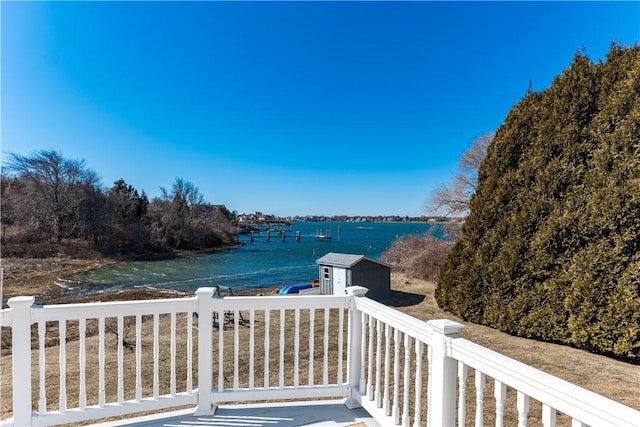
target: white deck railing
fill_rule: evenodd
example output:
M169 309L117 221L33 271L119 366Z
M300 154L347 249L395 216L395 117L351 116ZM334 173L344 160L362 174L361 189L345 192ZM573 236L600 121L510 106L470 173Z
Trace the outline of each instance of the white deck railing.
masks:
M122 302L35 306L33 297L10 298L10 309L0 310L0 325L12 328L12 388L13 418L2 421L2 425L54 425L194 404L196 413L213 413L218 403L299 398L312 399L343 396L348 407L362 406L383 425L426 426L482 425L486 423L524 426L539 419L544 426L555 426L558 413L573 426L640 426L640 412L523 364L459 337L462 325L444 319L424 322L364 297L365 288L352 287L345 296L213 297L213 288L200 288L192 298ZM76 407L68 408L70 383L78 393Z

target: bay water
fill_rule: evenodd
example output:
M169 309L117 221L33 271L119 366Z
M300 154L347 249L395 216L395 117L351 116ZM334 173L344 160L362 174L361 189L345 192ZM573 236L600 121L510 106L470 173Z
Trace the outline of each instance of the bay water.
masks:
M266 230L254 235L253 242L250 235L240 235L241 245L236 248L212 253L162 260L129 262L110 265L95 270L77 274L58 283L76 294L97 293L132 288L158 288L192 292L200 287L221 285L231 287L234 292L241 290L270 287L279 287L318 279L318 267L316 260L330 252L357 254L376 259L397 239L405 235L423 235L427 232L438 238L444 238L441 224L412 222L296 222L283 228L284 235L271 231L268 242ZM331 235L331 241L317 240L317 234Z

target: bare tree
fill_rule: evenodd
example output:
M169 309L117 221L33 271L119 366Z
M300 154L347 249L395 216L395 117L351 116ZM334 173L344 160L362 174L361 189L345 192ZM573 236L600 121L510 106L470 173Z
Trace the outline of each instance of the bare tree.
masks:
M213 205L206 202L195 185L177 177L170 190L161 187L161 197L155 198L149 206L148 217L153 243L176 249L193 249L214 247L233 241L231 222L219 205Z
M53 150L42 150L34 153L30 156L26 156L10 153L6 169L14 178L22 183L20 198L24 207L30 206L34 209L25 210L29 217L23 218L26 224L35 224L49 236L54 236L58 242L64 237L81 237L88 230L96 230L95 223L89 227L83 221L87 218L87 213L83 211L83 204L102 194L99 188L99 178L95 171L86 167L84 160L73 160L63 158L61 154Z
M204 199L199 190L194 184L181 178L176 179L170 190L161 187L161 197L156 204L162 207L161 233L164 241L168 244L175 248L179 248L192 242L194 232L198 224L202 219L198 214L200 207L205 204Z
M452 216L465 215L469 208L469 203L476 190L478 175L478 170L486 155L487 149L495 134L494 132L490 132L479 137L473 140L469 149L462 154L458 162L458 172L453 179L451 183L439 185L432 194L427 204L427 210L431 212L442 212Z

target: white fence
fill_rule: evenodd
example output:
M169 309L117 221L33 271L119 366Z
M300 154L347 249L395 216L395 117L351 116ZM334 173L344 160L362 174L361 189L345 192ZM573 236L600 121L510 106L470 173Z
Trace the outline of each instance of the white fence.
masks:
M640 426L640 412L459 337L463 326L445 319L424 322L393 310L368 298L356 298L357 311L362 317L361 365L359 387L362 405L378 420L385 425L444 426L484 425L489 420L496 426L511 425L526 426L533 423L549 427L556 425L557 418L561 416L565 424L573 426ZM530 414L530 401L534 401L540 408L540 414ZM422 402L416 405L410 411L409 401ZM493 396L487 396L487 387L493 390ZM507 412L511 412L511 419L507 422ZM515 407L509 408L506 403L513 403ZM507 391L512 396L507 400ZM472 388L476 395L469 393ZM468 374L473 370L473 378Z
M540 419L544 426L554 426L558 417L574 426L640 426L640 412L598 395L458 337L463 326L445 319L423 322L364 297L365 288L352 287L345 296L325 296L213 297L213 288L200 288L192 298L125 302L35 306L33 297L11 298L10 309L0 311L0 325L12 328L12 386L13 418L2 421L2 425L54 425L194 404L197 413L213 413L218 403L298 398L313 399L342 396L349 407L363 406L383 425L443 426L496 424L525 426ZM77 405L69 409L69 389L77 390ZM540 408L530 411L530 404Z

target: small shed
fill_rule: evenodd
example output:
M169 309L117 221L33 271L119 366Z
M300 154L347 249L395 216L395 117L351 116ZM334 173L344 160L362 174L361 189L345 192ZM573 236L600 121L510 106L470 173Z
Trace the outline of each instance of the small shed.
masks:
M391 296L390 275L391 269L389 265L362 255L337 253L330 252L315 261L319 266L320 294L337 295L344 294L347 286L362 286L369 289L366 296L377 301L385 300Z

